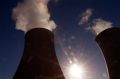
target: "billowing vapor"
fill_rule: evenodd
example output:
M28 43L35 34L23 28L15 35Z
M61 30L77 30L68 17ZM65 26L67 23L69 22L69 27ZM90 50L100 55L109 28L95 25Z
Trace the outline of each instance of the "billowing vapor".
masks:
M79 25L83 25L87 23L92 14L92 9L87 9L86 11L82 13L81 18L79 22Z
M92 23L89 23L90 18L92 15L93 14L92 9L88 8L90 9L87 9L84 13L83 11L82 16L79 22L79 25L85 26L86 25L91 24L91 26L85 27L83 27L87 30L93 31L97 36L98 34L106 29L113 27L112 24L112 22L107 21L100 18L97 19L93 19Z
M49 1L50 0L24 0L23 2L18 4L16 8L13 9L13 17L16 22L16 29L21 30L25 32L29 31L30 29L37 28L45 28L51 31L56 28L56 25L54 21L52 20L50 20L50 12L49 14L47 5Z
M112 27L112 23L108 21L106 21L102 19L95 19L93 22L92 30L94 31L97 36L98 34L106 29L111 28Z

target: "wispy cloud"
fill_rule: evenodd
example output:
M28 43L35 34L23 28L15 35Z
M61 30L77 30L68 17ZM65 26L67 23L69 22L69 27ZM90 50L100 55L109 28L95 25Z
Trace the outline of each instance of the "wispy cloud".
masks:
M91 17L92 13L92 9L87 9L86 11L82 13L81 18L79 22L79 25L83 25L87 23L88 22L90 17Z
M113 27L112 24L112 22L108 21L105 20L100 18L94 19L89 22L89 20L93 13L92 9L87 9L84 13L83 11L81 18L79 22L79 25L84 25L82 26L90 24L92 26L83 27L85 28L85 29L93 32L97 35L101 32L105 30L106 29ZM91 22L92 23L90 23L90 22Z
M17 7L13 9L13 17L16 22L16 29L21 30L25 32L33 28L45 28L52 31L52 30L56 28L56 25L54 21L52 20L50 20L50 13L49 13L47 5L50 0L24 0L23 2L18 4Z
M97 35L101 32L105 30L106 29L113 27L112 24L112 22L104 20L99 18L100 19L95 19L93 22L93 26L91 28L95 33Z

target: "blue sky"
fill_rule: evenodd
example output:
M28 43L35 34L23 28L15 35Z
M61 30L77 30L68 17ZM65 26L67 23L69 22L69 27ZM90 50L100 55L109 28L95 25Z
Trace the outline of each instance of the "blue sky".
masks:
M110 22L112 27L120 27L120 1L118 0L58 0L57 2L53 1L49 2L48 7L51 17L50 19L54 20L57 26L55 30L54 29L56 45L56 52L62 68L65 73L64 68L68 64L69 60L68 61L69 58L74 61L76 60L83 63L87 66L89 72L88 73L89 78L85 78L88 79L108 79L105 75L107 71L103 56L102 57L101 51L97 45L95 41L95 37L96 35L93 29L93 26L95 26L94 21L97 19L101 19L106 23ZM15 27L15 23L12 17L12 12L13 8L17 6L17 3L21 0L1 0L0 3L0 52L0 79L12 79L12 78L22 55L23 50L24 46L24 32L16 30ZM82 16L88 9L92 9L92 13L88 19L85 24L80 25L79 23L81 20ZM89 26L92 30L86 30ZM65 53L67 50L67 56L66 53Z

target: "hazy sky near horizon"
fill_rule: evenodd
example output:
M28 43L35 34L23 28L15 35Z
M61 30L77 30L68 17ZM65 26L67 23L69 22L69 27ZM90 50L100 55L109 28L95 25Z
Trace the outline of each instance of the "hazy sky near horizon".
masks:
M86 75L85 79L108 79L106 66L105 63L103 56L100 49L95 41L96 36L101 30L112 27L120 27L120 1L118 0L53 0L48 3L48 8L50 16L50 18L49 19L54 21L56 25L56 29L54 30L55 38L55 46L57 55L62 68L65 75L66 75L66 71L65 69L71 61L73 62L77 62L83 64L85 64L85 66L88 71ZM20 0L1 0L0 3L0 54L0 79L12 79L13 76L22 55L24 46L24 32L15 29L15 21L13 21L12 13L13 9L14 8L15 8Z

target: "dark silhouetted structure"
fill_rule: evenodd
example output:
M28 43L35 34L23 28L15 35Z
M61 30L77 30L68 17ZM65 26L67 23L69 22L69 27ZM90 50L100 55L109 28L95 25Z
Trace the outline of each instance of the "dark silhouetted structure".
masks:
M13 78L14 79L65 79L62 72L60 67L55 53L54 42L54 36L52 32L46 29L42 28L36 28L34 29L33 29L27 32L25 36L25 45L23 55L21 61L15 74Z
M106 60L106 62L107 64L110 77L110 79L120 79L120 28L109 28L111 29L107 29L99 34L96 38L96 40L98 44L102 50L103 53Z

